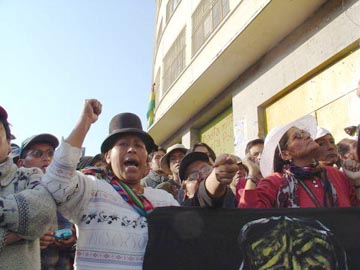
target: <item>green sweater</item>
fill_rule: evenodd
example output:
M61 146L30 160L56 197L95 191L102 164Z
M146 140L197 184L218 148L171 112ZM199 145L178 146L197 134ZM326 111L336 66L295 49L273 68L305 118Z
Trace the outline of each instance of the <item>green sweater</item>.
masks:
M40 270L40 250L39 239L48 229L50 225L56 217L56 205L50 194L39 184L41 179L42 173L40 169L36 168L18 168L9 157L4 163L0 164L0 270L5 269L18 270L16 269ZM23 237L23 240L7 245L5 243L6 236L9 231L15 232Z

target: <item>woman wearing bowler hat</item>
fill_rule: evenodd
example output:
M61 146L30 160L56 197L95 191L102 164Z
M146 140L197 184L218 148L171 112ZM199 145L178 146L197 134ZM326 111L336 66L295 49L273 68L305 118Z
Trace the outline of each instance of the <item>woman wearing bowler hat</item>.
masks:
M101 112L102 107L99 101L92 99L86 101L80 119L73 130L57 150L52 163L47 169L44 179L44 184L51 193L58 205L58 210L66 217L72 220L78 226L78 238L75 262L76 269L142 269L143 259L148 236L147 219L148 214L156 207L163 206L178 206L177 202L170 194L163 190L144 187L139 183L147 171L147 155L155 146L153 139L149 134L143 131L139 117L131 113L122 113L113 117L109 126L109 134L101 144L101 152L105 157L107 164L107 169L93 168L85 170L85 174L75 170L80 157L82 144L91 125L96 122Z
M313 139L316 133L316 119L310 115L308 115L286 125L277 127L270 131L265 140L264 148L260 162L260 170L265 179L259 179L248 177L243 195L238 206L243 207L270 208L275 207L283 208L326 207L346 207L360 204L360 171L355 172L344 168L346 175L335 168L328 166L320 166L315 159L319 146ZM256 174L250 172L251 176ZM347 177L351 176L351 180Z

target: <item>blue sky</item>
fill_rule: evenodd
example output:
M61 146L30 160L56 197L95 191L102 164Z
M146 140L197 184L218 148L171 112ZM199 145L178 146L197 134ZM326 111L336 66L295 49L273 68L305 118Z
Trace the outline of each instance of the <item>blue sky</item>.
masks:
M84 143L87 155L94 155L100 151L100 145L108 133L108 123L113 116L121 112L133 112L141 117L144 129L147 129L146 114L152 82L152 66L155 14L155 0L0 0L0 103L8 112L13 134L18 138L14 142L19 144L26 138L32 135L45 132L55 134L59 139L68 135L79 117L85 98L97 98L103 103L103 111L99 120L93 125Z

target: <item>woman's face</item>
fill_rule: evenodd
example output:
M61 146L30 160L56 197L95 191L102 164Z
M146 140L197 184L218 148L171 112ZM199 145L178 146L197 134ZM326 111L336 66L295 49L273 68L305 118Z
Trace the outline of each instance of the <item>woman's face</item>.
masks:
M283 156L283 159L288 160L292 160L295 166L297 161L310 160L315 158L316 152L319 146L310 136L310 135L307 131L300 129L296 127L291 127L287 132L288 139L286 145L287 146L286 150L282 152Z
M146 173L147 169L147 153L146 148L144 142L140 138L135 135L123 135L117 140L111 150L108 151L105 155L107 163L111 166L113 172L118 178L122 180L126 183L130 185L137 185L140 183L140 179L144 177Z

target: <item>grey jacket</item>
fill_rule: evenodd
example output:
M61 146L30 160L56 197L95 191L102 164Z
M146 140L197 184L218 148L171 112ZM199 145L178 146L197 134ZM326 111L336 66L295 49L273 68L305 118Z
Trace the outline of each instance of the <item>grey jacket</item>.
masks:
M19 168L13 163L12 159L8 158L5 162L0 165L0 270L10 269L15 270L19 269L40 270L40 251L39 238L48 230L49 226L56 218L56 206L54 201L45 188L39 185L42 174L41 170L37 168ZM9 231L15 232L23 237L23 240L7 245L5 243L6 236Z
M148 175L141 179L141 184L145 187L149 187L156 188L156 186L164 182L170 181L169 180L169 178L159 175L158 173L152 170L151 170Z

